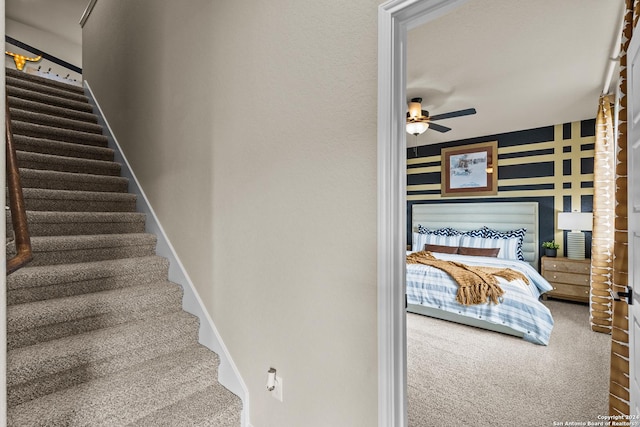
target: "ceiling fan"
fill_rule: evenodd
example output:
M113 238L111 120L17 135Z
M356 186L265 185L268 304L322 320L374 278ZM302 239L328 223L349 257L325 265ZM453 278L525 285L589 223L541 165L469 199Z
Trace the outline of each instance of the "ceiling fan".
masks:
M416 136L423 133L429 128L442 133L450 131L451 128L434 123L433 121L457 117L476 114L475 108L470 108L432 116L429 116L429 112L421 109L422 98L412 98L409 104L409 111L407 112L406 127L407 132Z

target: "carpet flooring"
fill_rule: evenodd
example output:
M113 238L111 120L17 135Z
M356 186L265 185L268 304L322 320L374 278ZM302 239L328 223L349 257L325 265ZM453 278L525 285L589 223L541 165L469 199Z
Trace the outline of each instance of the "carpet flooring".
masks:
M217 382L219 356L198 343L199 320L182 309L182 287L168 280L168 261L156 255L156 236L145 232L145 215L136 211L136 195L128 193L128 180L120 176L121 165L114 161L114 152L108 145L108 139L81 88L6 69L7 93L34 257L28 265L7 277L7 427L47 426L202 426L225 427L240 426L242 406L240 399ZM15 253L11 230L10 214L7 214L7 255Z
M577 422L598 421L598 415L608 415L608 401L610 349L610 336L590 331L588 306L553 300L544 301L551 311L556 323L548 346L535 345L518 338L414 314L407 314L407 333L408 418L410 427L473 426L477 427L502 426L539 427L553 426L555 422Z

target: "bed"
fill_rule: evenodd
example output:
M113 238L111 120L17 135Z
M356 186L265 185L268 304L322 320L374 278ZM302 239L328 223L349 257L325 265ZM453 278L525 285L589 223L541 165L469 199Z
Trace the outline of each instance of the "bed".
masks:
M547 345L554 323L549 309L540 302L540 295L551 290L552 286L538 273L538 207L536 202L498 202L493 203L458 203L418 204L412 206L412 245L409 253L424 250L426 244L434 258L449 261L455 261L472 266L505 267L521 273L528 279L529 285L519 278L511 281L498 277L499 285L505 292L499 304L462 305L455 300L459 287L449 274L435 267L419 264L407 264L406 291L408 312L425 315L520 337L532 343ZM481 248L479 256L475 250L467 250L465 255L447 252L456 247ZM494 256L482 256L491 248Z

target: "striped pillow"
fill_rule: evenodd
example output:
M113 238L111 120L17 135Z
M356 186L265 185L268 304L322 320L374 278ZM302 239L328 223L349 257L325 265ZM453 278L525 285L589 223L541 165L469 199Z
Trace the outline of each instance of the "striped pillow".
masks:
M518 257L517 251L520 239L518 237L508 238L492 238L468 236L462 236L459 246L474 248L500 248L500 250L497 257L499 258L516 260Z
M434 234L430 233L426 234L413 232L412 237L412 251L422 251L426 244L432 245L451 246L459 247L461 236L457 235L450 236Z

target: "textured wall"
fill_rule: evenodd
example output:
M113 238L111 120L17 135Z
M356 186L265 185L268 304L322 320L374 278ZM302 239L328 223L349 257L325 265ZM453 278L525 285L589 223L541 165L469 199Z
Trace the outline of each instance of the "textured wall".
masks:
M345 3L276 1L192 2L100 0L84 28L83 71L153 206L221 334L250 391L252 424L256 427L307 426L373 426L377 424L376 200L377 0L357 0ZM284 404L274 400L265 389L267 371L272 365L284 379Z
M558 212L579 210L591 213L593 198L593 161L595 136L595 120L576 122L481 137L441 144L426 145L407 149L407 205L408 225L407 236L409 243L411 238L411 206L416 203L453 202L522 201L537 201L539 205L539 218L540 242L555 239L565 248L566 239L563 232L555 229L555 222ZM441 197L441 148L467 145L488 141L498 141L498 194L493 196L456 198L452 197ZM587 232L587 247L590 246L590 232Z

